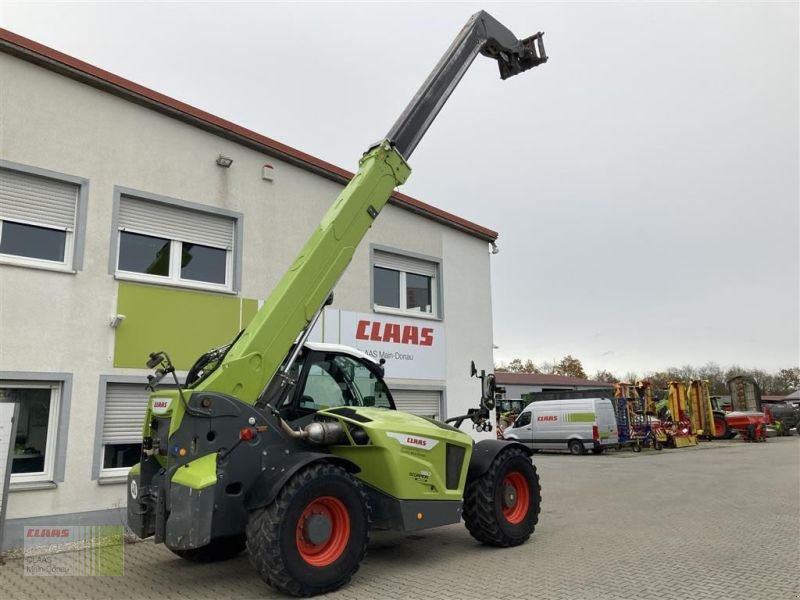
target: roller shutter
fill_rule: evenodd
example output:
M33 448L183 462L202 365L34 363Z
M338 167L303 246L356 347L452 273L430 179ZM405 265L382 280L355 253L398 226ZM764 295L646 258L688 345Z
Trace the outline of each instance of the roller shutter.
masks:
M79 186L75 184L5 169L0 169L0 219L5 219L66 230L74 230Z
M164 203L143 200L123 195L120 200L119 221L119 229L185 242L231 250L233 246L234 230L234 219L214 214L197 211Z
M140 443L142 438L142 428L150 392L139 384L108 384L106 390L106 397L103 427L103 444L111 444ZM171 386L160 386L159 389L169 389Z
M391 390L392 396L395 402L396 408L401 411L408 412L416 415L430 417L437 419L441 417L441 392L437 391L403 390Z
M406 256L379 251L374 251L374 266L399 271L408 272L431 277L436 277L437 263Z

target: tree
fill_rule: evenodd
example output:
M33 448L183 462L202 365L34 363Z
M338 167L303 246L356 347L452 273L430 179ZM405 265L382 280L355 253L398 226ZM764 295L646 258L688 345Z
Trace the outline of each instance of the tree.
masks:
M592 379L596 381L600 381L608 383L618 383L619 379L615 375L609 371L605 370L597 370L592 378Z
M521 359L515 357L511 362L506 365L505 363L501 363L495 369L496 372L523 373L538 373L539 371L532 360L528 359L523 363Z
M788 368L780 369L775 377L775 383L776 393L787 395L799 389L800 389L800 367L792 367Z
M569 376L586 379L586 374L583 368L580 360L570 355L567 355L560 360L555 366L555 374L565 376Z
M508 371L512 373L520 373L522 369L523 365L521 359L515 358L508 364Z

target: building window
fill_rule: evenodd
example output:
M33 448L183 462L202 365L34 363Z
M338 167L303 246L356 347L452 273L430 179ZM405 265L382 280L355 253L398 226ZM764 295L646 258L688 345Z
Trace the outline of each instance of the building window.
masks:
M415 316L423 316L438 317L438 263L382 251L375 251L373 257L373 308L379 312L409 313Z
M101 434L101 459L100 478L106 478L127 475L129 468L140 461L143 424L148 404L149 393L142 384L108 383L105 387L105 398L103 416L103 426ZM171 386L161 385L158 389L172 389Z
M235 239L238 219L213 212L206 212L194 205L190 208L175 204L121 195L119 202L118 241L115 274L120 278L229 291L233 289L233 274Z
M407 390L393 389L391 393L398 411L408 412L413 414L438 420L441 418L442 392L433 390Z
M0 171L0 262L25 266L35 266L61 270L71 270L75 268L75 247L79 216L79 201L81 194L81 184L16 169L3 167Z
M0 385L0 400L19 403L19 416L17 424L11 473L11 483L49 482L53 481L59 413L62 384L57 382L2 381Z

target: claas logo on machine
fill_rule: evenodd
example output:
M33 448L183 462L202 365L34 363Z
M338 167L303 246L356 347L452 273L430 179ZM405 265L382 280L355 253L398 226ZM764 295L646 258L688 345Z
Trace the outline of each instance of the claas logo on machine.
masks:
M434 340L432 327L418 327L414 325L402 325L395 323L364 320L358 320L356 335L357 340L390 342L402 344L425 346L432 346Z
M537 421L557 421L558 417L555 415L542 415L537 417Z

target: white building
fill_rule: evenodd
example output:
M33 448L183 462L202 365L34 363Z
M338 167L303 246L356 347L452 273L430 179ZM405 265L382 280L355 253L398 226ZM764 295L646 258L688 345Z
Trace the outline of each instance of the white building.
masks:
M146 399L144 365L149 351L166 350L183 374L201 352L228 342L250 320L352 173L17 35L0 29L0 387L0 400L19 402L21 413L15 438L4 547L19 545L23 525L119 523L125 517L125 473L138 456L138 443ZM397 192L375 223L335 290L335 301L315 336L387 355L387 378L400 408L441 418L460 414L477 405L480 384L469 376L469 360L491 369L492 335L489 246L497 233ZM228 167L216 163L221 155L233 160Z

